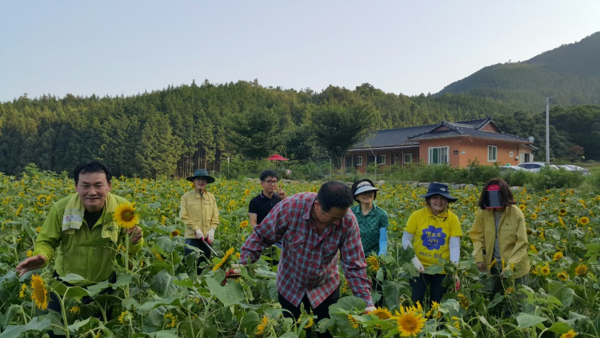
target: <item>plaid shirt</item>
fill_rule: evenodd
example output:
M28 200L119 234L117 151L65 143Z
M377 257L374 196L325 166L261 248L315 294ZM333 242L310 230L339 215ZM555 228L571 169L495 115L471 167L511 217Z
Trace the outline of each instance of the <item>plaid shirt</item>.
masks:
M353 212L348 212L338 226L329 225L321 235L317 234L315 222L310 217L313 204L316 198L316 193L301 193L286 199L276 205L265 219L254 230L241 249L240 262L245 263L249 257L252 262L258 261L263 249L280 240L284 241L277 276L277 287L282 296L291 303L298 307L305 293L314 309L336 290L339 285L338 261L337 256L339 249L344 274L354 295L365 300L368 306L374 306L370 293L371 285L366 273L366 263L361 244L360 231Z

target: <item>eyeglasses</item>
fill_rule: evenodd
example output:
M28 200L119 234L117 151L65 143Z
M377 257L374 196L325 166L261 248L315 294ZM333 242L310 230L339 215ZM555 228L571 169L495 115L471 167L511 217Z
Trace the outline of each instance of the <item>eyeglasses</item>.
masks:
M265 182L263 183L272 184L277 184L278 181L276 180L267 180L262 182Z

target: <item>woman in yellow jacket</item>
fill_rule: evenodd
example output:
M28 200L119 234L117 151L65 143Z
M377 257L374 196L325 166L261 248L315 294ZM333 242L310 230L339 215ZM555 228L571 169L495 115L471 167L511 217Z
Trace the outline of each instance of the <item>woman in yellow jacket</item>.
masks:
M475 221L470 232L470 237L474 247L474 255L478 269L483 272L487 271L492 277L492 298L497 293L504 293L502 281L508 277L507 271L511 271L510 278L514 278L516 284L527 284L527 279L530 269L528 253L528 242L524 215L517 206L512 193L507 183L499 178L494 178L484 185L478 204L481 209L477 212Z

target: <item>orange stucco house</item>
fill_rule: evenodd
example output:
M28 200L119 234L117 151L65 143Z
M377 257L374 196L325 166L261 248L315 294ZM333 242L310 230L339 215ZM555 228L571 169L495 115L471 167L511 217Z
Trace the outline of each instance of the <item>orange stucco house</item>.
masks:
M352 148L348 152L344 162L346 168L354 167L359 171L364 173L368 164L375 162L380 165L390 165L401 166L414 162L421 161L426 164L448 164L454 167L466 167L470 161L478 160L481 165L491 165L497 162L501 165L516 165L520 163L533 161L532 151L537 148L527 139L502 132L498 126L489 118L458 122L443 122L433 125L377 131L375 135Z

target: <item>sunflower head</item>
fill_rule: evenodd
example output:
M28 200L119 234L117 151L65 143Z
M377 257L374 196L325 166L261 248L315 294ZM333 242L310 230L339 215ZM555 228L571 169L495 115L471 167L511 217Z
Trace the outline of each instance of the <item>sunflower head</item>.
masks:
M573 338L578 335L577 334L574 330L571 330L561 335L560 338Z
M563 253L559 251L554 254L553 259L555 261L557 261L564 257Z
M568 276L567 272L563 271L564 272L561 272L557 274L557 278L562 281L566 281L568 280Z
M222 267L223 266L224 266L227 261L233 254L235 250L232 246L230 249L228 249L223 258L219 263L215 264L215 265L212 270L215 271L216 271Z
M575 274L578 276L583 276L587 274L587 270L588 270L586 265L584 264L579 264L575 269Z
M579 221L582 225L586 225L589 224L590 221L589 218L584 216L585 217L581 217Z
M177 323L177 319L173 314L169 312L164 315L165 325L168 328L173 328L175 327Z
M392 313L386 308L377 307L372 313L372 314L376 316L380 319L382 320L386 320L392 318Z
M178 237L180 234L181 233L177 230L175 230L171 232L170 235L171 238Z
M32 292L31 296L34 301L36 306L41 310L46 310L48 305L48 292L45 286L44 280L41 276L36 274L32 276L31 284Z
M536 220L538 217L536 213L532 213L534 214L531 214L531 218L532 220Z
M379 270L379 261L377 257L373 255L371 255L366 258L366 259L368 266L368 267L371 271L376 272Z
M359 326L358 320L356 319L354 315L350 314L349 313L348 317L347 317L352 327L352 328L357 329Z
M520 206L519 204L519 208L522 212L523 211L526 209L526 206L522 204Z
M248 220L245 220L241 222L240 225L241 228L246 228L249 224Z
M118 224L123 227L128 229L136 226L139 222L139 218L136 213L135 202L133 203L126 202L117 206L116 210L113 215L113 220Z
M567 210L563 208L562 207L559 211L559 216L563 216L567 215Z
M395 316L393 317L396 321L397 327L399 331L403 337L412 336L417 336L422 330L424 326L425 320L420 313L417 313L416 308L412 307L406 307L400 306L400 312L395 311Z
M269 321L267 316L263 316L262 320L261 318L261 323L257 326L257 330L256 335L259 335L263 334L268 325Z

